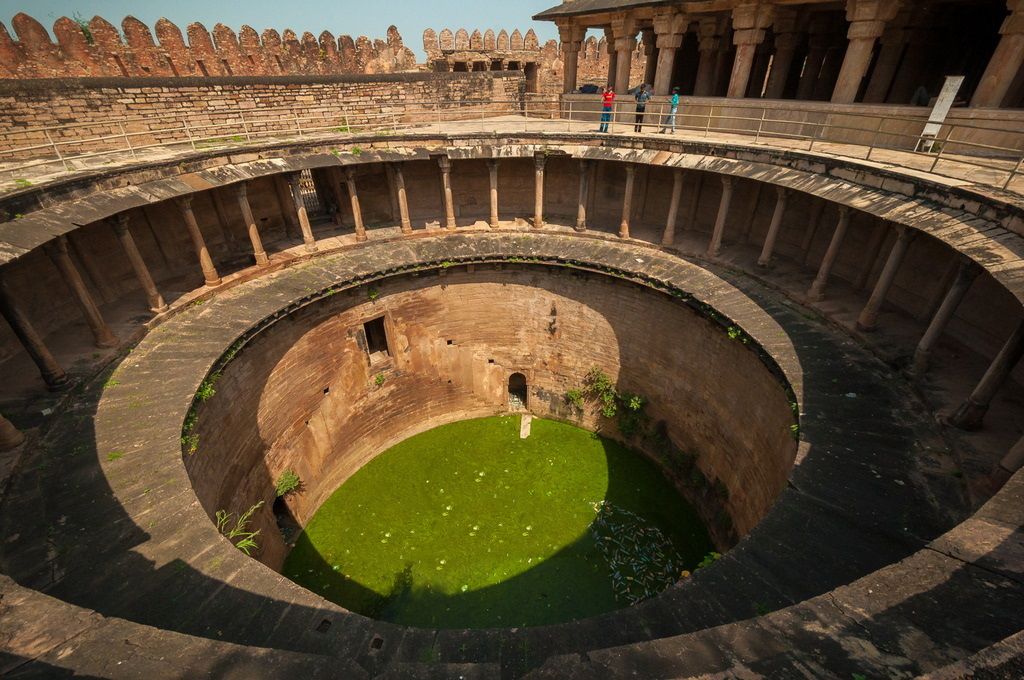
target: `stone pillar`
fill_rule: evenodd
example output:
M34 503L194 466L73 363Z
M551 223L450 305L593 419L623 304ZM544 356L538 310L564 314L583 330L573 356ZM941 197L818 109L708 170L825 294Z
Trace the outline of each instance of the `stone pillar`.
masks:
M12 450L24 442L24 435L14 427L12 423L0 414L0 452Z
M489 193L490 197L490 205L489 226L492 228L497 228L499 224L498 197L498 159L489 159L487 162L489 171L490 189Z
M631 215L636 166L631 163L626 163L626 179L625 183L622 213L618 236L625 239L630 237L629 228L630 215Z
M853 103L872 60L875 42L883 33L886 22L893 20L900 4L891 0L847 0L847 19L850 23L847 35L849 41L839 74L831 98L832 103Z
M880 39L880 48L863 99L863 103L883 103L887 101L888 94L893 82L903 54L907 33L906 27L911 15L910 10L902 10L894 21L887 24Z
M643 83L653 86L655 80L659 55L655 35L653 28L646 28L641 31L641 39L644 47L645 61L645 71L643 79Z
M283 218L284 222L286 236L296 236L301 234L291 194L291 191L285 178L281 175L274 175L273 180L276 194Z
M861 272L855 284L856 290L863 290L871 276L885 240L889 232L889 228L888 223L883 220L879 219L871 236L867 247L865 250L865 257Z
M367 237L359 200L355 178L355 168L348 167L344 169L347 188L354 220L354 224L357 241L365 241Z
M117 215L113 222L113 228L130 263L138 281L146 296L150 310L157 314L165 312L168 307L158 290L146 264L139 251L129 228L129 215L126 211Z
M957 410L949 420L950 424L964 430L976 430L981 428L984 417L996 393L1024 353L1024 320L1021 320L994 360L977 386L970 396Z
M824 200L814 200L807 224L807 228L804 233L801 244L802 262L804 266L808 266L811 252L811 246L820 224L825 208L826 204Z
M1007 6L1011 13L1004 21L1000 29L1001 38L984 72L971 100L971 107L1000 107L1024 62L1024 0L1007 0Z
M556 22L558 28L563 59L563 93L571 93L576 89L578 77L578 63L586 28L569 22Z
M58 391L67 387L69 383L67 375L54 358L39 335L21 309L16 305L0 270L0 316L4 317L14 333L37 366L44 381L50 391Z
M445 227L450 230L454 230L457 226L455 217L453 197L451 181L451 162L449 156L443 155L438 157L438 162L441 174L441 182L445 214Z
M796 100L810 100L813 96L827 54L832 44L831 26L824 14L812 17L809 28L808 51L797 88Z
M839 206L839 219L828 248L820 265L818 273L808 293L808 299L812 301L821 301L824 297L824 292L831 270L838 255L849 224L850 212L848 206Z
M794 10L781 10L777 11L773 25L774 41L774 51L765 91L765 98L772 99L782 98L788 81L796 51L800 44L802 36L799 26L799 14Z
M731 98L745 98L749 83L755 55L757 48L765 39L765 29L771 26L774 15L774 6L766 4L753 3L736 6L733 10L733 42L736 48L727 94Z
M1024 467L1024 437L1022 437L1010 450L1006 456L1000 462L999 466L1008 472L1013 473Z
M51 259L60 272L65 283L71 292L83 315L93 335L95 344L99 348L117 347L118 341L102 317L92 297L73 262L68 251L68 244L65 236L59 236L54 240L47 244L45 248Z
M301 232L306 251L310 253L315 252L318 250L309 220L307 212L302 195L300 183L301 173L295 172L288 175L288 183L296 216Z
M731 177L727 176L721 176L722 188L722 192L718 212L711 239L706 254L709 258L714 258L719 255L726 222L733 192L733 181Z
M630 88L630 74L632 63L632 56L637 46L636 35L636 21L631 15L627 14L612 19L612 31L615 39L614 46L617 55L614 84L614 91L620 95L625 95Z
M723 19L718 17L702 17L699 21L698 38L699 60L694 92L694 96L710 96L714 94L717 55L720 49L724 30Z
M244 181L236 184L235 187L236 197L253 250L256 263L259 266L264 266L268 264L269 260L262 243L257 224L247 197L247 186Z
M618 54L616 50L614 35L611 28L606 28L605 31L606 50L608 54L608 63L607 86L615 89L616 82Z
M873 331L877 325L877 318L881 307L895 279L904 258L917 231L901 225L896 225L897 238L892 248L877 282L867 303L860 314L855 326L860 330L867 332Z
M586 160L580 160L580 167L578 209L575 230L579 232L586 231L587 227L586 223L587 215L587 203L589 192L589 187L591 162Z
M919 342L915 351L912 368L914 373L924 373L927 369L931 352L969 290L974 281L983 269L969 258L961 256L955 277L940 306L932 318L926 331Z
M662 12L655 15L653 19L653 29L656 36L657 57L656 69L652 78L653 94L663 96L670 94L671 90L676 55L682 44L683 37L688 26L689 20L687 16L670 12Z
M216 188L209 191L209 192L218 220L218 224L225 243L226 247L229 252L237 249L237 245L235 235L231 227L226 207L221 194Z
M777 187L777 201L761 253L757 262L758 266L766 267L770 264L786 207L788 196L788 190L783 187Z
M344 191L342 187L343 180L341 174L341 168L333 167L326 170L322 175L327 183L330 187L330 191L336 208L334 216L334 222L338 227L343 226L344 221L343 216L343 207L345 200Z
M543 227L544 223L543 212L544 214L544 179L546 159L544 153L540 152L535 154L534 158L535 162L535 206L533 227L536 229Z
M203 236L200 230L192 208L192 196L186 196L175 199L192 242L204 276L206 286L215 286L221 284L221 279L215 267L211 258Z
M391 166L394 180L396 194L400 217L401 232L407 234L412 232L411 222L409 213L406 188L400 162Z
M666 224L661 243L666 246L670 246L674 244L675 234L679 205L681 197L684 177L682 170L677 169L673 171L673 187Z

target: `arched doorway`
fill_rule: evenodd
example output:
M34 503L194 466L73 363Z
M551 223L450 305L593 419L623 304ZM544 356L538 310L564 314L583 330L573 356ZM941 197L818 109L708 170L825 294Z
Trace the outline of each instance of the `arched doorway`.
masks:
M521 410L526 408L527 404L527 384L526 377L521 373L516 372L510 375L508 381L508 397L510 410Z

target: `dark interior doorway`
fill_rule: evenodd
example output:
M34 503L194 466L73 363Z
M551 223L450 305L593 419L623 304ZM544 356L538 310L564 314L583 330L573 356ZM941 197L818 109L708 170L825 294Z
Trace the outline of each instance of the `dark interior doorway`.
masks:
M516 372L510 375L508 382L508 396L510 408L515 409L525 409L527 404L527 384L526 377L521 373Z
M364 330L367 346L367 352L372 356L378 353L385 355L389 354L387 338L383 316L371 320L364 323Z

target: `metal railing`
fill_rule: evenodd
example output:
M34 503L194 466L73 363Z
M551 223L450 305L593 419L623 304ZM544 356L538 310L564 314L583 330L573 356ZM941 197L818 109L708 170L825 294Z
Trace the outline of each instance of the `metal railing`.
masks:
M176 150L196 151L257 145L301 139L338 138L369 134L381 137L402 133L460 130L574 133L598 130L603 112L598 98L528 96L524 98L415 101L340 101L330 106L195 111L117 118L59 126L0 130L0 173L11 183L1 190L27 185L29 176L108 165L118 160L158 158ZM1007 189L1021 175L1024 162L1024 129L1000 127L998 119L944 124L935 136L924 135L925 117L883 115L875 111L862 113L794 102L759 103L755 100L683 100L675 116L674 134L685 139L702 138L825 153L903 167ZM649 103L643 121L637 125L633 102L620 102L608 116L608 131L656 133L668 124L668 102Z

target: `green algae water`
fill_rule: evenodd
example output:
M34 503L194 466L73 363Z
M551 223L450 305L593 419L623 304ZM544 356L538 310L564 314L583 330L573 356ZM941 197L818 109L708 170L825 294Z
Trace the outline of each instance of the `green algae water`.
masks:
M286 560L283 573L297 583L353 611L403 625L455 628L527 626L569 621L627 606L660 592L714 548L694 509L684 502L651 462L617 443L564 423L535 419L528 439L519 438L519 415L461 421L414 436L373 459L336 490L312 518Z

